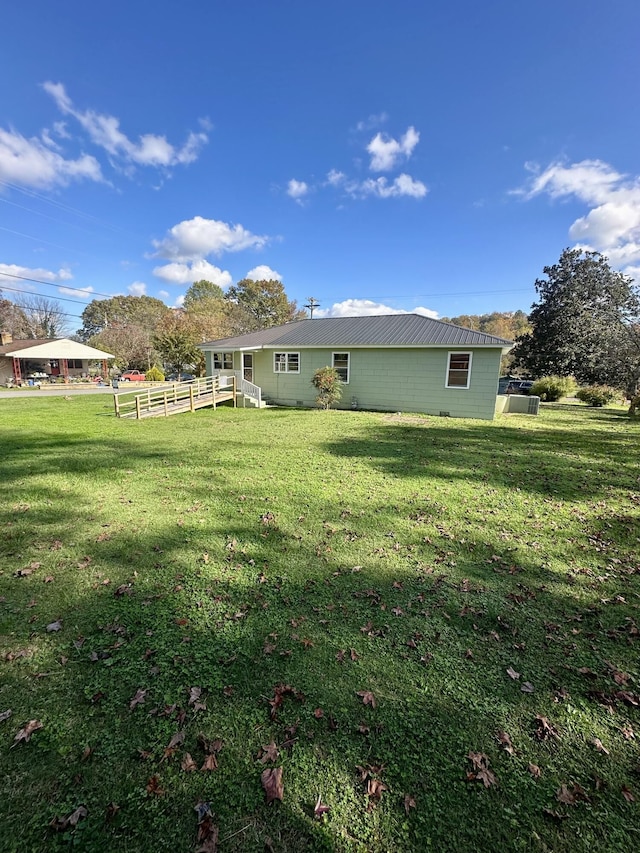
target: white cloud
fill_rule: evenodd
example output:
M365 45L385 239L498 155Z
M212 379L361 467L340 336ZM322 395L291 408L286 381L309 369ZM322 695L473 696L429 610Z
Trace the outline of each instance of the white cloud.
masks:
M90 295L94 290L93 286L89 286L82 288L73 288L61 286L57 289L60 293L74 297L80 297L83 295Z
M210 254L220 255L224 252L233 252L251 248L263 248L268 241L268 237L255 235L245 229L240 225L230 225L224 222L204 218L197 216L192 219L183 221L172 227L162 241L152 241L157 255L170 260L182 261L199 260Z
M182 308L184 304L185 299L185 295L183 294L176 298L175 306L174 307L178 308Z
M24 281L24 279L33 279L52 283L56 283L62 281L67 281L73 278L71 272L67 268L62 268L56 272L42 268L30 268L19 265L0 263L0 282L4 281L14 287L27 290L31 290L35 289L35 282Z
M29 187L44 189L68 185L71 181L84 179L99 182L103 181L100 165L94 157L83 154L76 159L66 159L59 153L36 138L27 139L15 131L8 131L0 128L0 180Z
M137 281L128 286L128 290L131 295L140 297L141 296L146 295L146 284L143 282Z
M345 186L348 193L354 197L361 197L372 195L383 198L406 196L417 198L423 198L428 192L427 186L423 183L402 172L390 184L386 177L370 178L360 182L348 182Z
M258 265L246 274L245 278L255 281L266 281L273 280L282 281L282 275L268 266L269 265Z
M385 123L388 119L388 115L385 111L378 114L371 114L366 120L357 122L356 129L359 131L369 131Z
M297 181L296 179L292 179L288 182L287 191L287 195L296 200L300 200L309 193L309 186L303 181Z
M179 285L191 285L196 281L207 280L224 288L232 283L232 278L230 273L215 266L203 259L190 262L174 262L154 268L153 272L155 276L169 283Z
M335 187L339 186L345 181L346 177L344 173L340 171L335 169L331 169L327 175L327 184Z
M53 98L62 114L73 116L89 135L92 141L114 157L120 157L129 162L144 166L165 167L188 164L196 160L202 147L209 141L206 132L190 133L185 143L179 147L172 145L164 136L152 134L142 134L136 143L129 139L120 129L119 119L111 115L98 113L93 110L82 111L74 107L63 84L48 81L43 84L44 90Z
M422 307L418 307L410 311L396 309L381 303L377 303L371 300L365 299L348 299L338 303L334 303L329 309L317 309L314 313L319 317L337 317L370 316L405 314L413 313L436 319L439 313L430 309Z
M623 268L627 272L640 262L640 177L632 179L618 172L611 165L599 160L585 160L571 165L560 162L552 163L543 171L531 164L527 164L528 171L534 173L527 186L514 192L528 200L543 193L554 199L576 199L590 208L589 212L575 220L569 228L569 236L585 249L599 251L606 255L614 266Z
M389 171L395 167L400 160L409 159L421 136L411 125L402 137L398 140L384 136L380 132L372 139L367 147L367 151L371 156L370 167L371 171Z
M170 298L170 296L169 292L164 290L159 290L158 294L162 299L166 300Z

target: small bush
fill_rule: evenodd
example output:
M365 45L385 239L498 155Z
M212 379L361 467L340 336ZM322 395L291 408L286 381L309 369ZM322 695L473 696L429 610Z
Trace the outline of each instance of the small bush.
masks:
M555 375L551 375L536 380L531 388L529 393L534 396L538 396L542 402L555 402L564 397L571 395L575 390L577 386L573 377L564 377Z
M159 382L164 381L165 377L164 373L155 365L146 371L146 380L149 381Z
M312 385L319 391L316 400L318 405L325 409L329 409L333 403L338 402L341 398L342 394L341 389L341 382L337 370L328 366L316 370L311 381Z
M601 385L592 385L580 389L576 394L577 398L591 407L601 407L619 398L620 394L617 390L609 386Z

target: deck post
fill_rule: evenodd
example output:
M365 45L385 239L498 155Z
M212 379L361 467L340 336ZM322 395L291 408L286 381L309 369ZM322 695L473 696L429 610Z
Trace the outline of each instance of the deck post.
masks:
M235 409L237 406L237 388L236 381L237 383L236 377L234 372L232 379L233 403Z
M193 390L193 386L190 386L189 388L190 408L191 412L195 412L194 395Z
M168 417L168 399L166 389L163 396L164 398L164 407L165 417Z
M118 396L117 394L114 394L114 404L116 417L120 417L120 412Z
M140 398L139 394L135 398L136 416L137 420L141 418L140 399Z

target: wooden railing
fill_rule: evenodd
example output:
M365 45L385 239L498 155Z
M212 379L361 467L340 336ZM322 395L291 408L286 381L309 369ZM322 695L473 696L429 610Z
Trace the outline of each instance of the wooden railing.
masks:
M223 374L160 386L143 391L137 390L114 394L114 403L116 416L122 418L142 418L162 415L167 416L208 406L216 407L217 403L232 399L235 407L238 390L236 376L232 373L228 375Z

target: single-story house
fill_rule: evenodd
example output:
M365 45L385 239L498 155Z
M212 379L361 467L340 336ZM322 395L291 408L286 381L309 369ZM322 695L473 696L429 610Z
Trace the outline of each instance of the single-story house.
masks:
M66 381L89 376L89 362L100 361L102 377L107 378L107 362L115 358L113 355L70 339L31 339L13 340L11 334L3 332L0 335L0 384L24 384L30 381L55 381L60 377Z
M335 368L343 382L341 408L421 412L429 414L490 419L494 418L501 355L511 349L512 341L415 314L306 319L242 335L200 344L205 357L208 375L233 371L261 388L262 399L277 405L315 407L316 391L311 382L314 371L327 365Z

